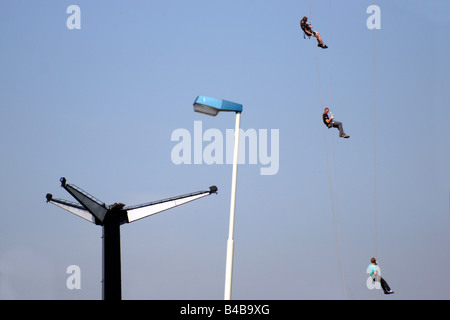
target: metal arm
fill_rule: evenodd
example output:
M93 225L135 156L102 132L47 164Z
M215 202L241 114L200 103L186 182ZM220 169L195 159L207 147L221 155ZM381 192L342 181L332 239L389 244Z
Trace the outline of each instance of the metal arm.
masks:
M73 202L61 199L54 199L51 193L46 195L47 201L57 206L78 216L86 220L95 224L100 224L98 220L96 220L94 216L88 211L83 207Z
M105 217L108 210L107 209L104 203L102 203L96 198L75 185L66 184L66 180L64 177L60 179L62 187L68 192L88 211L97 219L102 222L104 222Z
M106 216L109 211L120 211L120 224L132 222L146 217L169 209L189 202L209 195L213 193L217 193L218 189L216 186L211 186L208 191L200 191L147 203L134 206L123 207L126 206L121 203L117 203L107 206L96 198L80 188L74 185L66 183L66 180L63 176L60 180L61 186L75 198L81 205L66 200L58 199L53 199L52 194L47 194L47 201L68 211L86 220L99 225L104 225Z
M211 186L209 191L201 191L161 200L139 205L127 207L123 209L127 211L128 222L132 222L149 216L169 209L186 203L209 195L213 193L217 193L217 186Z

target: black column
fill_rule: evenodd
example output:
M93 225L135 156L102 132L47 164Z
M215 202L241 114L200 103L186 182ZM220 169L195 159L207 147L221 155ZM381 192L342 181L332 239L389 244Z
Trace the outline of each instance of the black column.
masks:
M119 212L109 211L106 216L103 226L103 291L102 295L104 300L121 300L121 263L120 240L120 219Z

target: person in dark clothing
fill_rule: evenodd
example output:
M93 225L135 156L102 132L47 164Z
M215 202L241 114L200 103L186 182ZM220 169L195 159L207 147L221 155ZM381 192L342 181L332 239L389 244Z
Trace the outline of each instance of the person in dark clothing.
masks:
M342 123L334 120L334 117L332 113L330 111L330 118L328 115L329 109L326 107L324 110L323 117L323 121L325 125L329 128L335 127L338 128L339 132L339 137L346 138L348 138L351 137L344 132Z
M371 278L372 276L373 281L379 281L383 290L385 294L392 294L394 293L389 286L385 280L380 276L379 271L379 270L376 259L374 258L375 257L371 258L371 263L368 268Z
M311 36L316 37L316 38L318 42L318 46L324 49L328 48L323 42L319 32L315 31L312 29L312 25L307 23L308 18L306 16L301 20L300 25L301 29L302 29L306 36L311 37Z

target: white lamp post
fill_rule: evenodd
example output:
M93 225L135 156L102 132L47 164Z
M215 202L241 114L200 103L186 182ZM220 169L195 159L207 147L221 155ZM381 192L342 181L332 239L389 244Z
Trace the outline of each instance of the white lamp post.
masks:
M233 266L234 239L233 241L236 196L237 178L238 157L239 145L240 119L243 108L241 104L234 103L229 101L203 96L198 96L194 103L194 111L213 116L216 116L220 111L236 112L235 131L234 152L233 159L232 182L231 192L230 211L229 234L227 244L226 267L224 300L230 300L231 298L232 276Z

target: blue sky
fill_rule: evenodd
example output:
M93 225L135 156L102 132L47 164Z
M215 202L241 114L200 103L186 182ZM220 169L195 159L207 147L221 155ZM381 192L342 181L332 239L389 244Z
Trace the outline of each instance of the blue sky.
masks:
M447 126L450 110L448 48L450 3L444 0L422 1L375 1L381 10L381 30L375 30L375 121L373 103L373 31L366 27L368 1L347 0L343 1L317 0L311 1L197 1L0 1L0 137L0 191L3 209L0 231L0 299L101 299L101 228L44 202L46 193L72 200L58 183L61 176L107 203L121 202L133 205L218 186L220 193L121 227L123 299L223 299L232 165L175 165L171 158L171 133L180 127L194 133L194 121L202 121L203 131L212 128L224 132L235 125L232 113L211 117L192 112L192 102L200 94L243 103L242 129L279 129L279 171L274 175L260 175L261 163L239 165L236 212L233 299L449 299L450 280L445 276L450 260L448 245L450 233L449 183L450 135ZM387 297L366 287L366 269L377 242L381 272L396 293ZM311 10L311 22L330 49L318 49L314 39L303 39L298 21ZM322 104L329 106L351 139L339 139L336 129L326 129L321 122ZM75 264L81 268L81 290L66 289L66 268ZM81 30L68 30L66 7L74 4L81 8ZM377 238L374 226L375 209L374 164L376 145L376 200ZM336 247L335 229L339 238L339 255ZM342 275L339 271L338 257L342 263Z

